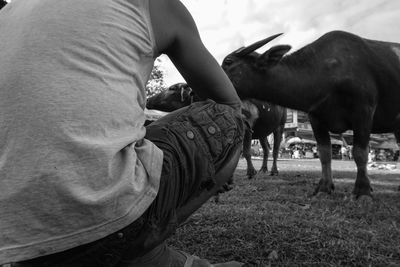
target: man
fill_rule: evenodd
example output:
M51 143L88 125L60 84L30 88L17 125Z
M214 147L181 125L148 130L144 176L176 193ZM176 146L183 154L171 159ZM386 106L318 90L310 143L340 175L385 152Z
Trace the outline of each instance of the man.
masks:
M342 145L340 151L341 156L342 160L345 160L347 156L347 147L346 149L345 145Z
M232 175L239 158L243 132L239 99L230 81L202 43L195 24L187 9L177 0L13 0L0 13L0 246L0 263L15 266L211 266L208 262L168 248L164 242L184 220L213 195ZM154 60L161 53L167 54L192 88L198 93L212 100L195 104L161 119L144 129L145 85L152 69Z

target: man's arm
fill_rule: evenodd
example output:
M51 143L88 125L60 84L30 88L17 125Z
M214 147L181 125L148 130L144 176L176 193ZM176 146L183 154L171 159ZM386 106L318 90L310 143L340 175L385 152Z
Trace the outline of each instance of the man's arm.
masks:
M213 99L217 102L231 105L236 107L240 107L240 100L232 84L229 79L215 59L204 46L202 42L195 23L189 12L179 0L150 0L150 9L153 28L159 52L164 53L169 57L186 81L199 95Z

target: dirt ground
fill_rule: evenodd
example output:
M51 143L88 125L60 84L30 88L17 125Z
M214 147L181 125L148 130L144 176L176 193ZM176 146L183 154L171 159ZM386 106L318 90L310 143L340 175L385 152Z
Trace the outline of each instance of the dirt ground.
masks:
M367 198L355 200L351 193L354 185L356 174L355 162L336 160L332 163L335 191L332 195L311 196L320 176L320 162L316 159L290 160L292 159L278 160L279 176L260 173L252 180L247 180L245 160L241 159L234 175L235 185L234 189L221 195L219 204L211 200L191 216L169 241L171 246L210 260L212 263L234 260L242 262L247 266L400 266L400 163L381 164L369 171L373 191L373 199ZM253 162L257 170L261 167L261 160L255 158Z

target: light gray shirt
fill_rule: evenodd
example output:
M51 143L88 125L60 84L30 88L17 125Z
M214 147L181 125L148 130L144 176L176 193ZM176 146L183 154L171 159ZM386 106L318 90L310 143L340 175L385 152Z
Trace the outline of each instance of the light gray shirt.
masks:
M0 11L0 264L32 258L57 252L96 240L117 231L136 220L149 206L157 195L162 164L162 151L144 137L145 84L150 75L157 52L150 21L147 0L14 0Z

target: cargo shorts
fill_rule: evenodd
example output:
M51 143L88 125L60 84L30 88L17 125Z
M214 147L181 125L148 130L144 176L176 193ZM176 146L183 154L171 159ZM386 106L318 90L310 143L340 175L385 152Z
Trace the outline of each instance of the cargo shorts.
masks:
M143 215L131 224L117 232L97 241L74 248L66 251L11 265L12 266L73 266L77 267L92 266L142 266L138 262L157 251L165 251L160 257L164 259L168 258L172 263L163 262L161 266L177 266L176 262L183 260L172 255L166 255L165 241L189 215L196 211L207 199L199 197L203 192L212 190L221 184L215 174L222 168L225 160L239 149L242 149L244 126L241 115L230 106L219 104L211 100L197 102L173 112L152 123L146 127L146 139L150 140L163 151L164 155L159 191L156 198Z
M221 183L217 179L216 174L223 166L224 161L235 152L242 149L244 127L241 115L229 106L220 104L208 100L201 102L197 102L167 115L147 126L146 138L150 140L163 151L164 155L160 186L157 197L143 216L147 224L147 228L144 232L147 236L146 245L150 248L160 243L173 233L180 224L203 203L197 202L205 200L198 197L205 191L209 190ZM145 251L149 248L131 249L128 255L134 255L136 251Z

